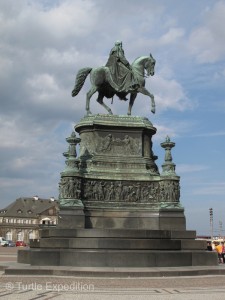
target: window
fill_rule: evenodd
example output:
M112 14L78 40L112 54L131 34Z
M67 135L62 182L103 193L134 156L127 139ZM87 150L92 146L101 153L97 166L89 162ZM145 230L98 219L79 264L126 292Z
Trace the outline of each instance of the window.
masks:
M48 218L45 218L41 220L41 224L46 225L50 225L50 221L52 221Z
M12 240L12 232L8 231L6 234L6 240Z
M48 212L51 217L54 213L54 211L52 207L51 210L50 208Z
M23 241L24 237L24 233L21 231L17 233L17 240L19 241Z
M33 230L29 232L29 239L34 239L35 238Z

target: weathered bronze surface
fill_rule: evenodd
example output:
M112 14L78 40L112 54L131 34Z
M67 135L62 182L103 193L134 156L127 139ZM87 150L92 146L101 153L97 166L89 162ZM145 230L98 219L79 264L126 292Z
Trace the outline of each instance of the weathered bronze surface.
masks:
M90 75L90 80L92 85L86 96L86 107L87 115L92 114L90 110L90 100L93 95L98 92L97 102L103 106L107 110L109 114L113 114L111 109L103 102L103 97L111 98L116 94L120 100L127 100L126 96L130 93L130 98L127 115L131 115L131 110L138 93L148 96L151 100L151 109L152 113L155 113L155 107L154 96L145 87L145 78L154 75L154 70L156 62L152 55L139 57L130 65L128 61L126 60L122 46L122 42L118 41L112 49L106 66L95 68L87 67L79 70L76 76L75 85L72 92L72 96L75 97L80 91L88 75ZM147 75L144 75L146 71Z
M155 162L157 159L153 152L152 145L152 136L156 133L156 129L147 118L126 116L110 115L94 115L84 117L74 128L79 133L80 139L76 137L74 131L67 140L69 147L66 155L66 169L61 173L60 190L59 198L61 210L66 209L84 208L86 223L90 227L101 227L103 222L105 226L112 228L116 227L123 228L127 213L135 213L135 218L141 218L143 213L147 213L148 222L140 227L145 229L149 224L149 219L153 222L152 226L158 229L163 225L156 225L152 214L155 213L155 219L160 218L160 211L165 209L173 211L173 215L177 213L181 221L177 226L184 229L185 225L185 218L179 214L183 214L183 209L180 203L180 193L179 178L175 172L175 165L172 161L171 149L175 144L167 140L161 145L166 149L165 160L161 176ZM130 219L130 226L135 228L140 225L135 221ZM80 142L79 158L76 157L76 149L75 145ZM113 216L112 211L116 211L121 220ZM99 213L104 208L104 214ZM124 222L119 223L122 219L124 217ZM166 224L166 229L170 225ZM170 224L174 228L174 224Z

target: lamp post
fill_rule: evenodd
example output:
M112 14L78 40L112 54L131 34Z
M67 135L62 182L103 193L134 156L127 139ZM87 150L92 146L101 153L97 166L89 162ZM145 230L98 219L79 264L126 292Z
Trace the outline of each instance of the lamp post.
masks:
M210 219L210 223L211 235L211 240L213 240L213 208L209 208Z
M221 239L222 235L222 221L219 221L219 236Z

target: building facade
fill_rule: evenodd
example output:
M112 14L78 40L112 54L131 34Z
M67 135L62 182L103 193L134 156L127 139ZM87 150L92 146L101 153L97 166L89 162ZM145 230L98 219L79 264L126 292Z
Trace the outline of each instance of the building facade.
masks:
M55 226L58 222L58 201L53 198L47 199L42 199L37 196L29 198L19 198L5 208L0 210L0 236L4 237L8 240L17 241L23 241L28 244L30 239L39 239L39 230L44 227L49 226Z

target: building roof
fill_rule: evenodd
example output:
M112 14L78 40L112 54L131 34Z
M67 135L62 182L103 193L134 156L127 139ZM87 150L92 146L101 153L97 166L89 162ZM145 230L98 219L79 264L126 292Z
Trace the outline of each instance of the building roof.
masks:
M57 207L58 206L58 202L57 200L53 200L53 198L49 199L41 199L36 196L34 197L22 197L17 199L12 203L3 209L0 210L0 217L16 217L25 218L29 217L30 218L36 218L38 214L42 214L45 211L53 207Z

